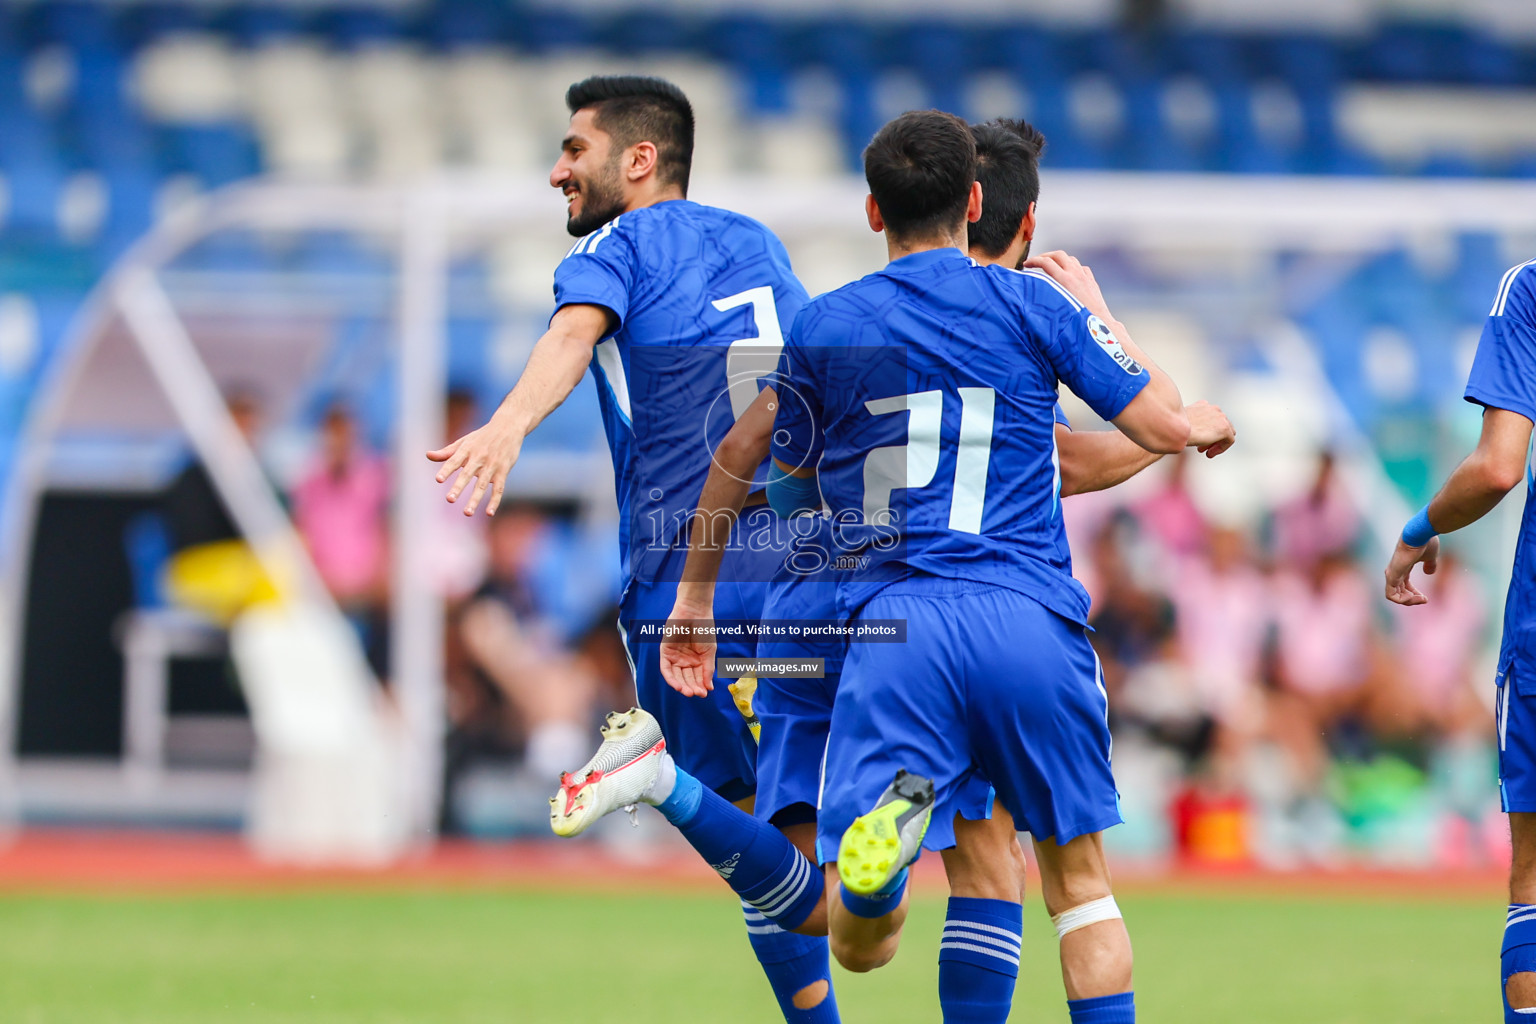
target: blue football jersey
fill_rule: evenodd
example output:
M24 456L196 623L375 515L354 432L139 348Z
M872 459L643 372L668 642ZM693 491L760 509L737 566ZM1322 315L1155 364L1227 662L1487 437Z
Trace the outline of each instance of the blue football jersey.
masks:
M621 550L627 578L653 580L663 557L695 508L714 451L734 421L757 398L761 378L772 378L783 346L782 326L791 323L807 299L781 242L762 224L739 214L678 199L624 213L576 243L554 273L555 305L592 304L612 313L612 329L595 348L592 364L614 467L621 520Z
M1504 276L1480 338L1465 393L1466 400L1487 407L1512 411L1536 422L1536 259L1511 269ZM1531 673L1536 667L1536 481L1527 473L1528 490L1508 593L1499 667L1502 673L1513 663L1521 664L1522 687L1536 687L1536 679Z
M1116 417L1151 379L1145 369L1129 357L1107 325L1042 273L980 266L953 248L916 253L809 303L794 324L781 364L773 456L790 465L809 465L818 449L821 487L843 550L860 550L864 567L843 588L846 611L854 611L879 589L915 572L982 581L1018 590L1071 620L1085 622L1089 598L1073 576L1060 510L1059 465L1054 438L1058 382L1064 383L1106 420Z

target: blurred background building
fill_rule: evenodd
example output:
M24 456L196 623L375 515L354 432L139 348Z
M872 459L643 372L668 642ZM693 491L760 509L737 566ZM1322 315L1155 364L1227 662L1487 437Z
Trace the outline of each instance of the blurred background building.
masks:
M10 548L3 657L10 666L3 803L22 821L235 826L246 820L262 711L230 655L233 612L284 573L266 543L288 527L349 637L378 729L425 730L440 750L418 761L435 827L487 838L541 834L552 771L580 763L596 716L628 702L627 670L612 625L618 570L608 463L590 380L532 437L498 519L468 521L443 503L418 453L475 425L510 387L548 315L550 272L567 247L559 198L542 181L563 132L565 86L595 71L647 71L682 84L698 110L694 195L752 212L780 231L813 294L877 267L882 250L859 222L859 151L886 118L933 105L976 119L1023 115L1046 133L1040 246L1068 248L1092 265L1117 313L1187 390L1225 406L1242 438L1223 460L1169 459L1121 491L1069 500L1068 517L1114 701L1117 761L1129 824L1113 834L1125 855L1216 864L1481 864L1507 856L1494 783L1490 667L1517 506L1453 542L1429 608L1393 614L1378 596L1383 546L1478 431L1478 413L1459 399L1481 323L1506 268L1536 256L1536 7L1523 0L957 0L943 7L893 0L749 0L36 2L0 6L0 529ZM262 497L260 514L228 508L232 492Z

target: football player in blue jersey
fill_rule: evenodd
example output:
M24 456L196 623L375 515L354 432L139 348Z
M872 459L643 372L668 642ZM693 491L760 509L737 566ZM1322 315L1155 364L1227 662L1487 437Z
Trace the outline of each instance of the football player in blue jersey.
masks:
M780 827L807 856L815 857L815 821L828 728L847 642L840 638L801 640L784 637L760 640L756 659L823 660L819 678L765 676L749 681L755 696L749 709L760 723L756 814ZM708 621L713 613L715 573L753 472L768 453L778 396L771 384L731 429L717 451L700 499L688 559L671 617L680 624ZM983 197L982 216L968 231L969 254L977 263L1022 268L1033 236L1043 136L1026 122L1003 120L973 125ZM830 521L821 511L820 491L808 486L805 505L781 509L787 515L810 514L796 522L797 550L775 576L763 613L765 623L838 623L836 580L852 573L840 569ZM1073 433L1057 405L1055 434L1062 496L1108 488L1125 481L1160 458L1116 430ZM925 848L942 850L954 847L954 828L971 831L974 858L989 871L1010 871L1023 885L1023 858L1008 810L998 805L988 821L934 822L924 839ZM661 647L662 672L679 691L702 696L711 688L716 650L709 640L671 638ZM1190 444L1214 458L1236 439L1232 425L1218 407L1202 401L1186 408L1191 422ZM1054 914L1066 909L1057 879L1046 874L1047 907Z
M1087 595L1072 577L1060 511L1053 413L1059 381L1148 452L1175 453L1187 444L1191 427L1175 385L1114 323L1090 274L1067 255L1040 257L1025 271L980 266L966 256L967 228L983 211L973 136L962 120L929 110L904 115L882 128L865 152L869 225L887 235L888 267L806 304L785 347L772 453L779 473L804 480L817 473L840 549L864 556L857 576L838 585L840 609L855 629L879 622L905 623L906 643L852 643L832 714L817 829L822 858L837 862L838 896L827 900L833 952L851 970L873 970L894 956L906 914L906 866L918 855L930 819L983 818L995 795L1017 826L1037 837L1046 870L1061 880L1065 907L1055 917L1074 1024L1133 1021L1130 944L1111 894L1099 833L1121 820L1109 760L1107 708L1098 666L1086 635ZM943 857L953 894L941 944L940 998L949 1021L1001 1021L1007 1018L1019 961L1021 910L1016 877L990 868L967 833Z
M754 738L723 687L713 700L687 700L665 685L656 655L686 552L686 525L709 469L711 450L758 394L758 379L775 370L783 341L781 331L807 300L780 241L756 220L686 200L694 131L691 105L678 88L655 78L612 76L579 81L566 94L572 120L549 182L568 197L568 230L579 239L555 271L555 313L517 383L487 424L432 454L451 502L467 494L463 512L494 514L525 437L568 396L589 366L598 382L602 416L614 463L626 584L620 605L620 627L633 664L639 708L609 716L598 751L584 767L565 775L551 804L551 827L559 835L575 835L612 810L643 802L655 805L742 899L748 936L788 1022L831 1024L839 1019L830 986L821 872L776 829L749 813L756 783ZM721 617L757 621L768 581L786 554L776 515L761 501L738 521L722 573ZM756 641L744 637L721 645L729 654L751 655Z
M1508 816L1513 849L1507 917L1501 952L1501 986L1507 1023L1536 1020L1536 477L1528 471L1528 456L1536 413L1536 259L1511 268L1502 278L1477 347L1464 398L1484 408L1481 433L1476 449L1453 472L1434 498L1410 520L1400 537L1385 573L1387 599L1404 606L1422 605L1430 599L1412 583L1412 566L1422 563L1427 574L1436 572L1440 543L1437 535L1467 527L1491 511L1523 478L1527 483L1527 495L1508 593L1496 679L1496 714L1502 806Z

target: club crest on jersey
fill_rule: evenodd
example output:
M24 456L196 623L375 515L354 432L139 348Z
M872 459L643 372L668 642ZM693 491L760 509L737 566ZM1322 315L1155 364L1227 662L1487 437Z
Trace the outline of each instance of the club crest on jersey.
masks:
M1126 353L1122 345L1105 322L1095 315L1090 314L1087 321L1088 328L1095 341L1102 346L1121 368L1131 375L1140 375L1143 371L1143 367Z

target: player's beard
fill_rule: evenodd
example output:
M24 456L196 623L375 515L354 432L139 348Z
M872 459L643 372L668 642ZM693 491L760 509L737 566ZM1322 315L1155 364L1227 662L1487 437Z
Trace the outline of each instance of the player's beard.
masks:
M619 170L619 162L616 157L596 175L584 182L577 182L581 200L581 213L568 216L567 227L568 233L576 238L586 235L624 212L625 205Z
M1027 241L1021 253L1018 261L1014 269L1018 270L1022 270L1029 256L1031 243Z

